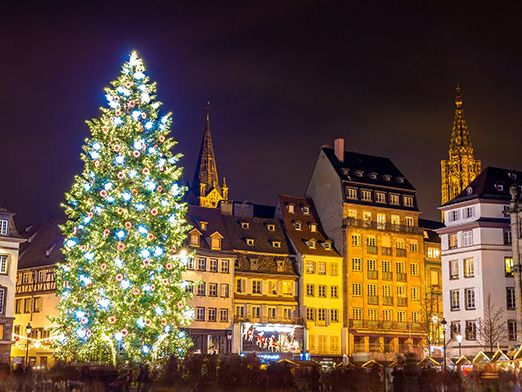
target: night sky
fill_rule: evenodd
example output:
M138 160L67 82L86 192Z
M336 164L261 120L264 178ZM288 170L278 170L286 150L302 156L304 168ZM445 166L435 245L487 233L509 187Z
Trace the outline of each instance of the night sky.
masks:
M521 138L522 112L522 15L517 2L453 2L446 7L439 2L409 2L341 1L164 1L94 2L90 1L24 2L1 10L0 25L1 71L0 205L16 213L16 225L26 225L62 215L61 202L83 164L79 156L84 139L90 134L85 120L100 116L99 107L105 105L103 88L119 75L121 66L133 49L144 59L150 78L158 83L158 99L164 103L163 110L173 112L172 136L179 142L175 152L182 152L186 179L192 179L204 128L206 101L212 101L211 126L219 176L226 177L232 199L274 205L278 193L303 196L320 147L342 136L347 150L389 157L416 187L423 217L437 219L440 196L440 160L446 158L454 115L455 85L461 83L465 115L475 151L483 165L522 170Z

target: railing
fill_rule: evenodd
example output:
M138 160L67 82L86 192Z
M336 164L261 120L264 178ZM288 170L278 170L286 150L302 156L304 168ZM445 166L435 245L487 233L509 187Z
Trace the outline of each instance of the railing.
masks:
M378 304L379 302L379 296L368 296L368 303L371 304Z
M357 352L366 352L365 348L365 344L363 343L359 343L361 344L354 344L354 351Z
M397 248L396 251L396 256L399 257L406 257L406 249Z
M369 270L368 272L367 270L367 275L368 279L378 279L378 271L373 270Z
M345 218L345 224L349 226L368 228L379 230L385 230L397 232L418 234L422 234L423 229L417 226L400 225L388 223L371 221L365 220L361 220L353 218Z
M392 254L392 248L390 247L382 247L381 250L381 254L384 255L391 256Z
M349 319L349 328L354 328L380 330L409 330L409 323L407 322L386 321L380 320L375 320L363 319L361 320ZM422 326L418 323L412 322L411 328L414 333L424 332Z
M398 297L397 300L397 305L402 306L407 306L408 304L408 298L406 297Z
M376 254L378 253L377 246L375 246L367 245L367 253L372 254Z
M407 274L405 273L399 273L395 274L397 275L397 281L407 281Z
M234 323L244 322L257 323L267 324L268 323L290 324L297 325L304 325L304 321L302 317L284 317L256 316L252 315L240 316L234 315Z
M385 280L393 280L393 273L391 272L382 272L382 279Z
M386 305L393 305L393 297L383 297L383 304Z

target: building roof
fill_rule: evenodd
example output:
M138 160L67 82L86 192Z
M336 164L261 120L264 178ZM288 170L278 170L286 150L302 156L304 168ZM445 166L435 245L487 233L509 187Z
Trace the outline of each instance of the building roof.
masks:
M335 155L334 149L323 146L322 150L328 158L342 180L357 183L379 187L395 188L403 190L415 191L415 188L392 162L389 158L375 156L363 154L356 152L350 152L344 151L344 158L341 162Z
M460 85L457 85L456 92L455 107L455 117L452 130L449 153L450 157L453 155L457 156L460 155L468 155L473 157L473 150L471 141L463 111L462 104L463 103Z
M443 207L470 200L477 199L502 200L509 201L511 197L509 189L512 184L522 179L522 172L520 171L491 167L486 167L458 196L443 205Z
M18 268L23 269L41 267L65 262L65 257L61 250L65 238L58 226L66 223L67 218L63 217L44 222L19 228L20 234L28 240L20 246L20 252Z
M336 256L340 256L331 243L331 250L325 249L325 241L329 240L322 227L312 199L303 197L297 197L285 195L279 195L278 199L279 203L278 212L280 211L283 218L285 229L296 249L299 253L307 255ZM315 238L317 245L313 248L309 248L308 241ZM291 204L294 205L294 213L289 212L287 206ZM316 224L316 230L311 232L311 224ZM305 215L303 207L308 207L309 213ZM294 224L300 223L302 227L298 230Z
M210 236L216 232L220 233L223 237L221 243L221 251L232 251L232 247L230 243L220 210L215 208L210 208L195 206L188 206L187 214L186 216L188 223L202 233L202 240L200 243L200 249L211 250L210 241ZM201 222L207 222L207 228L203 230Z
M283 231L282 225L280 220L276 219L230 216L223 216L223 218L228 236L233 249L237 251L264 253L286 255L294 253L287 242L287 239ZM248 239L254 240L253 246L246 243ZM280 244L280 247L273 247L276 242Z

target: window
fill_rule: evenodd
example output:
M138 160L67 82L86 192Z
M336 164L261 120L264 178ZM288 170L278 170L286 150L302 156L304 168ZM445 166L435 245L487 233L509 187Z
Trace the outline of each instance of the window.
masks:
M203 271L207 270L206 269L206 258L198 258L198 270Z
M404 196L404 206L409 207L413 207L414 205L414 201L413 197L409 196Z
M326 250L330 250L331 248L331 242L327 241L325 241L324 246Z
M371 321L377 321L378 317L378 313L377 315L378 310L376 309L368 309L368 319Z
M352 242L351 240L352 246L361 246L361 235L359 234L352 234L351 239L352 237Z
M419 323L420 321L420 312L416 311L412 311L414 312L411 312L411 321L414 323Z
M308 206L303 206L302 209L304 215L308 215L310 214L310 210Z
M306 311L306 315L307 321L311 321L315 320L315 309L311 308L307 308Z
M410 251L413 252L418 252L419 250L418 246L418 242L416 240L412 240L410 243Z
M347 186L346 191L346 197L347 199L351 199L356 200L357 198L357 189L353 188L348 188Z
M508 277L513 277L513 258L511 257L505 257L505 263L504 261L505 267L505 276Z
M453 210L448 212L449 220L450 222L457 221L459 218L459 210Z
M217 291L218 285L215 283L209 283L209 294L207 295L215 297L217 296Z
M0 274L7 274L8 272L8 255L0 255Z
M217 272L218 259L210 259L209 262L209 271L213 272Z
M382 230L386 228L386 214L381 213L377 213L377 229L381 229Z
M382 287L383 297L387 297L388 298L392 297L392 286L388 285L383 285Z
M224 273L229 273L229 261L227 260L221 260L221 272Z
M406 286L399 285L398 287L397 285L397 297L402 298L406 298Z
M465 219L473 218L474 214L474 208L472 207L466 207L465 209L464 207L464 212L463 214Z
M371 191L367 190L361 190L361 200L364 201L372 201L372 195Z
M508 320L508 339L511 341L516 341L517 339L517 324L515 320Z
M5 219L0 219L0 235L4 235L5 236L9 235L9 221Z
M229 296L229 284L225 284L224 283L220 284L220 296L224 298L228 298Z
M273 307L268 307L268 318L272 320L275 320L277 317L277 308Z
M507 310L515 310L515 289L513 288L506 288L507 306L506 305Z
M396 215L391 215L390 220L392 225L397 226L401 225L400 224L400 216Z
M362 271L362 259L360 258L352 258L352 271L358 271L358 272Z
M203 307L197 307L196 310L196 321L204 321L205 319L205 308Z
M331 336L330 339L330 348L332 352L337 352L339 349L339 337L337 336ZM339 320L335 320L336 323ZM331 321L334 322L333 318Z
M376 202L379 203L386 203L386 194L382 192L376 192Z
M416 301L420 300L420 291L419 287L412 287L411 290L411 299Z
M215 308L209 308L208 311L208 321L213 321L214 323L217 319L216 320L217 313L217 309Z
M316 241L312 239L310 240L309 240L308 244L310 249L315 249L316 247Z
M474 277L474 259L472 258L467 258L463 260L464 268L464 277L470 278L468 277Z
M395 205L399 205L400 203L399 199L399 195L395 194L390 194L389 196L390 204Z
M192 258L187 258L187 269L192 270L195 268L195 262L194 258L190 257Z
M273 224L267 224L267 229L270 231L275 231L275 225Z
M355 283L352 283L352 292L353 296L362 296L362 284L357 282L353 282Z
M190 233L190 245L192 246L199 247L200 245L200 233L196 231L194 231Z
M318 318L317 316L318 321L326 321L326 309L318 309L317 314Z
M317 224L315 223L310 223L310 231L312 232L316 232L317 230Z
M24 313L30 313L31 311L31 302L32 304L31 298L28 298L24 299Z
M255 294L262 294L262 281L258 280L252 280L252 293Z
M220 235L217 233L211 236L211 248L215 250L220 250L221 248L221 243L222 239Z
M476 340L476 325L475 321L466 321L466 325L465 336L466 340Z
M465 294L466 308L467 310L471 310L475 309L475 293L474 289L470 288L466 289L465 290Z
M15 313L17 314L21 314L22 312L23 304L23 300L21 299L17 299L15 302Z
M306 286L306 290L307 296L314 296L315 294L315 286L312 284L307 284Z
M300 231L302 229L302 225L301 222L295 222L294 225L295 229Z
M287 207L288 212L293 214L295 210L295 208L293 204L288 204Z
M42 298L40 297L34 297L33 300L33 312L37 312L36 313L40 312L42 303ZM4 293L0 294L0 308L4 309L3 308L3 294ZM5 290L2 288L0 288L0 290ZM2 312L0 311L0 313L4 313Z
M246 242L248 246L253 246L254 244L254 239L246 239Z
M361 308L353 308L353 318L356 320L362 320L363 309Z
M348 218L357 219L358 213L357 215L357 210L349 209L348 212Z
M331 286L331 297L334 298L338 298L338 286Z
M397 274L404 274L406 273L405 268L405 263L403 262L396 262L396 270Z
M410 266L410 275L413 276L419 276L419 264L417 263L411 263Z
M253 270L257 270L258 268L258 260L256 259L250 259L250 268Z
M283 282L283 295L293 295L293 282Z
M504 244L507 245L511 245L512 243L512 238L511 231L507 230L506 230L503 232L504 236Z
M243 305L238 305L240 306L236 306L236 316L243 318L245 314L245 309Z
M338 263L334 262L333 261L330 265L331 273L332 276L337 276L338 274Z
M206 294L206 283L204 282L197 285L197 287L196 294L200 296L205 296Z
M228 322L228 309L220 309L220 322Z
M384 310L383 311L383 321L392 321L392 319L393 315L392 310L386 309Z
M461 325L460 321L454 321L456 322L451 322L450 327L450 333L451 339L455 339L460 333L461 335Z
M252 306L252 317L255 318L259 318L261 315L261 307L259 306Z
M369 227L371 224L372 217L372 213L369 211L363 211L363 222L365 227Z
M451 290L450 292L451 310L460 310L460 294L459 290Z
M431 258L438 258L440 253L438 249L436 248L428 247L428 257Z
M249 229L250 227L250 223L248 222L241 222L241 228L244 229Z
M242 279L238 278L236 281L236 292L239 293L245 293L245 285L246 279Z
M318 297L326 297L326 290L327 286L325 285L318 285Z
M367 241L366 241L368 246L371 247L375 247L376 245L376 237L372 235L368 235L367 237Z
M405 225L408 226L414 226L414 218L412 217L405 217Z
M452 249L457 248L458 246L458 237L457 233L453 234L450 234L449 237L449 248Z
M368 296L374 297L377 296L377 285L375 284L368 284Z
M326 263L318 263L318 272L316 272L320 275L326 275Z
M382 263L382 269L383 273L387 273L391 272L391 261L387 260L383 260Z
M469 246L473 245L473 240L472 231L470 230L468 231L464 231L462 234L462 246Z
M439 271L434 269L431 269L430 272L430 284L433 285L439 285Z
M6 287L0 287L0 314L5 314L6 309L5 308ZM1 337L0 339L1 341ZM38 310L39 312L39 309Z
M449 262L450 270L449 268L450 274L450 280L457 279L459 278L459 269L458 260L452 260Z
M315 273L315 262L311 261L307 261L306 264L306 272L311 274Z
M281 248L281 242L279 241L272 241L272 246L275 248Z
M271 295L277 295L277 290L278 282L276 281L268 281L268 294Z

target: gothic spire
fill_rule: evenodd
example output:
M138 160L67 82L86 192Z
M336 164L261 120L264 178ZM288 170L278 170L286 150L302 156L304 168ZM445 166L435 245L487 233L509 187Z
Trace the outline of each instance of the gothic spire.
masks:
M449 154L452 156L465 154L473 157L473 150L465 118L464 117L462 105L463 101L460 86L458 83L456 88L455 109L455 117L451 137Z
M194 190L199 190L198 195L206 195L211 190L215 188L221 193L219 183L211 135L209 114L207 112L206 123L203 138L192 186Z

